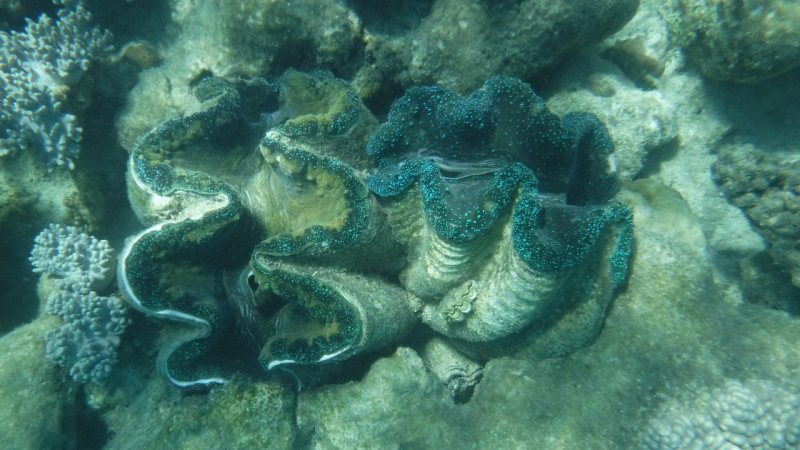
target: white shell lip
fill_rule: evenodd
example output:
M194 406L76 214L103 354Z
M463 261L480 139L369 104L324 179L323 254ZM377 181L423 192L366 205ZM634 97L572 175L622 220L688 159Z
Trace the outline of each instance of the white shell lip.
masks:
M224 208L230 204L230 198L223 193L205 194L186 189L181 189L173 192L184 192L202 197L207 197L206 201L195 202L194 208L185 209L181 215L155 224L127 239L118 259L117 268L117 279L120 291L124 298L136 309L147 315L187 324L195 328L197 332L185 336L160 352L158 358L157 365L160 371L170 383L181 388L202 387L227 383L227 379L219 377L210 377L193 380L180 380L174 377L169 370L167 360L176 348L192 340L208 337L211 333L212 328L209 322L203 319L181 311L170 309L151 310L144 306L132 288L127 273L127 259L136 243L149 234L158 232L168 225L191 220L198 220L213 212ZM149 195L151 205L159 205L164 209L173 201L169 196L160 195L140 179L133 168L134 163L132 157L129 163L129 170L135 184Z
M351 348L349 346L336 352L324 355L317 360L306 364L310 364L323 363L327 361L333 360L340 355L346 352ZM270 362L267 366L267 370L271 370L280 366L288 364L295 364L299 363L295 360L289 359L283 360L278 360Z

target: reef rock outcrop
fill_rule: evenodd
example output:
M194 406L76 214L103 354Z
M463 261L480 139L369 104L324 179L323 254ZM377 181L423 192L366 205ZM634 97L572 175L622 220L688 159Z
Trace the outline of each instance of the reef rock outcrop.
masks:
M685 48L691 60L704 75L717 80L740 82L757 82L780 74L800 65L800 46L796 45L800 37L800 5L790 0L748 0L733 2L722 0L671 0L666 7L668 19L673 25L673 32L678 44Z

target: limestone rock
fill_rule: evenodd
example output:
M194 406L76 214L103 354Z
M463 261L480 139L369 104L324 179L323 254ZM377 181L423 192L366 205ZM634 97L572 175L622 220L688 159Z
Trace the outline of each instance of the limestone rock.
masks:
M708 77L722 81L755 82L775 76L800 65L800 46L796 45L800 37L800 4L792 0L746 0L734 2L723 0L670 0L668 16L679 44L685 48L692 62Z
M71 442L74 446L75 429L70 426L71 393L61 381L60 369L45 359L44 340L45 332L56 327L59 320L51 316L44 316L35 321L17 328L0 339L0 353L2 360L0 367L0 396L3 400L3 406L0 410L0 441L4 448L26 449L67 448Z

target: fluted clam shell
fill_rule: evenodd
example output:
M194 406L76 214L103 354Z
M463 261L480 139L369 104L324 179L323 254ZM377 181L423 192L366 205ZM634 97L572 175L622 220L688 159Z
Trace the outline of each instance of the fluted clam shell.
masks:
M355 168L344 162L329 156L313 142L284 135L278 130L269 130L257 149L262 157L258 170L243 186L245 205L265 231L266 239L256 247L258 252L276 257L304 258L315 263L333 263L341 267L356 268L370 272L396 273L403 262L400 258L387 258L386 254L396 254L402 251L389 233L387 219Z
M399 277L403 287L415 295L428 302L437 302L450 290L471 277L484 264L490 259L499 236L498 230L490 230L488 234L466 242L456 242L445 239L425 220L420 189L414 185L409 190L396 198L382 201L382 208L388 219L390 239L403 249L389 254L403 259L404 265Z
M215 80L209 80L197 89L209 102L208 108L184 118L168 120L157 127L140 140L129 159L127 177L130 200L134 210L147 228L127 239L118 261L117 278L120 290L130 304L147 315L176 322L174 326L165 330L158 358L159 369L170 382L181 387L203 386L225 382L222 377L192 371L192 364L215 337L228 327L231 321L226 306L220 274L237 258L252 239L245 231L248 227L242 219L244 211L235 187L224 180L203 171L206 167L213 167L213 152L203 153L228 133L248 127L237 112L240 106L238 93L229 84ZM233 156L247 144L225 147ZM187 162L188 167L183 167L180 162Z
M597 210L602 214L607 214L609 218L586 252L574 261L557 268L543 267L522 258L512 239L513 227L519 225L510 220L504 224L502 236L490 261L473 277L447 292L440 302L425 304L422 319L436 331L446 336L470 342L482 343L494 341L516 334L533 323L545 328L553 325L572 308L582 304L609 304L619 284L618 253L629 251L630 216L625 216L627 209L613 203L608 210ZM605 312L604 307L596 313L602 316L595 321L602 322Z
M490 258L497 232L491 233L474 241L459 243L449 242L427 229L421 236L418 244L411 253L408 266L403 272L401 277L404 287L411 292L428 301L437 301L453 288L467 280Z
M313 364L344 360L354 355L370 352L393 344L410 332L417 319L412 306L416 301L403 289L382 279L326 267L317 267L293 264L282 260L276 260L256 252L251 263L259 288L268 290L287 303L276 315L273 332L264 343L259 360L267 370L289 364Z

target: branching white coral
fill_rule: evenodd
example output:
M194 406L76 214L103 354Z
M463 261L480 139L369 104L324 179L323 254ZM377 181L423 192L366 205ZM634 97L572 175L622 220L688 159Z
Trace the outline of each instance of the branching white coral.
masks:
M49 298L46 305L47 312L60 316L64 322L60 327L47 333L45 337L45 356L60 366L67 368L72 379L80 383L91 381L98 383L103 381L109 375L111 368L117 360L117 347L120 341L120 337L129 323L126 306L120 298L115 296L104 297L79 285L67 285Z
M106 378L116 360L116 349L120 341L120 336L128 325L127 309L123 301L117 296L101 296L95 290L105 289L113 278L114 252L106 240L99 240L72 227L52 224L36 237L30 259L34 272L47 274L56 280L57 290L46 300L45 309L47 313L59 316L64 321L60 327L47 333L45 337L45 357L63 367L68 368L71 378L80 383L89 381L100 382Z
M34 246L29 259L35 273L46 273L58 279L68 280L70 285L75 283L87 286L90 290L101 290L107 286L114 277L113 268L115 264L114 252L107 241L97 239L87 234L81 232L75 227L52 224L44 230L34 239Z
M75 84L87 70L92 59L109 48L110 34L91 25L91 15L77 2L60 10L56 20L42 14L37 21L29 20L23 32L0 33L0 132L0 157L29 148L36 148L44 154L49 168L61 166L74 168L74 159L78 157L82 131L74 115L64 112L61 101L71 85Z

